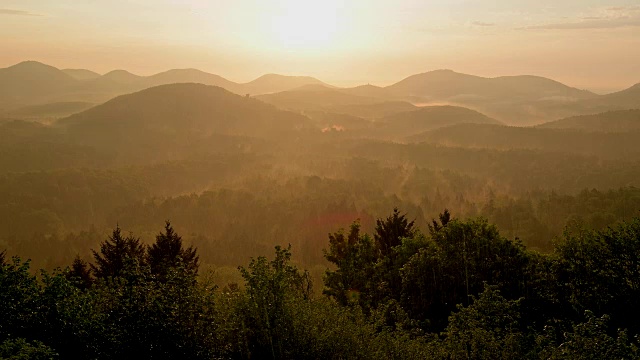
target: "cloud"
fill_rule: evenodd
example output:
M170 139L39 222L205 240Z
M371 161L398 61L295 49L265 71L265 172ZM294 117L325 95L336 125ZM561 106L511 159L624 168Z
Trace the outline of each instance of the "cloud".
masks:
M476 26L487 27L492 27L496 25L495 23L491 23L479 21L475 21L471 23Z
M621 6L611 7L593 8L586 13L582 13L569 18L556 19L556 21L539 24L534 24L529 26L521 27L520 30L576 30L599 29L612 29L634 27L640 27L640 6L633 5L631 6Z
M611 7L607 8L608 11L617 12L631 12L638 11L640 10L640 6L622 6L620 7Z
M10 9L0 9L0 15L8 15L27 16L43 16L40 14L33 13L26 11L22 10Z
M620 18L598 19L585 19L585 21L559 23L555 23L540 25L529 26L522 29L531 30L572 30L595 29L613 29L627 27L640 27L640 17L618 17Z

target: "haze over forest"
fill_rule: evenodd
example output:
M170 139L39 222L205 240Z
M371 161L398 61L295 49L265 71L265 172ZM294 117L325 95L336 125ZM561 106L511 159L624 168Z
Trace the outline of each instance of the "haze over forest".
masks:
M0 226L0 359L147 359L279 359L640 358L640 72L640 5L633 1L495 1L368 1L239 1L232 4L204 1L120 1L92 3L6 0L0 7Z

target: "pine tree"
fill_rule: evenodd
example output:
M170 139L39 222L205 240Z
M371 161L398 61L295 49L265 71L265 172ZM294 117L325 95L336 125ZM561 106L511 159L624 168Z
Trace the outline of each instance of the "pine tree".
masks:
M156 236L156 242L147 249L147 259L152 274L162 277L166 275L168 270L172 268L177 269L181 269L188 274L193 275L197 274L199 263L199 258L196 250L191 246L187 248L183 247L182 239L174 230L168 220L165 225L165 231Z
M448 223L452 220L453 220L450 213L448 209L445 209L444 212L439 215L440 224L439 222L434 219L432 220L432 224L429 224L428 227L431 234L433 235L435 234L443 228L447 226Z
M401 215L398 209L394 207L394 211L392 215L383 220L379 218L376 222L376 225L374 237L377 248L382 258L390 254L392 248L401 244L401 238L412 237L415 231L414 226L414 221L409 222L406 217L406 213Z
M145 249L139 239L132 236L122 237L121 228L117 227L105 242L101 243L99 252L92 250L95 262L90 267L97 278L112 277L121 276L126 268L130 266L141 266L146 262L144 257Z
M91 274L91 270L89 264L78 256L74 260L70 269L67 275L68 278L76 282L80 288L84 289L90 287L93 282L93 278Z

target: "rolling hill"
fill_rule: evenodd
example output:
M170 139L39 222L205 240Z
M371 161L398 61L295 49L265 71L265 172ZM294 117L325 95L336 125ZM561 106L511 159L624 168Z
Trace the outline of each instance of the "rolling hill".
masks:
M474 124L466 123L432 130L410 138L414 142L424 142L446 146L469 148L482 148L504 150L520 149L539 150L549 152L570 153L597 157L608 160L635 160L640 159L640 144L637 140L640 136L640 132L610 133L589 132L574 130L506 126L487 124Z
M416 107L410 103L399 101L387 101L383 99L371 97L350 94L339 89L328 88L323 86L306 86L297 89L271 94L260 95L255 97L263 101L274 105L283 109L306 112L313 111L323 111L354 116L358 117L376 119L394 113L415 109Z
M175 83L200 83L205 85L218 86L232 92L239 93L238 89L239 85L218 75L208 73L195 69L173 69L147 77L143 82L145 87L150 87Z
M491 78L482 77L458 73L450 70L438 70L411 76L384 89L396 95L421 97L427 100L444 100L475 99L499 99L506 98L522 100L539 100L549 98L583 99L597 97L592 92L572 88L553 80L535 76L510 76Z
M473 110L461 107L449 106L426 106L416 110L398 113L386 117L380 120L381 125L377 131L383 137L403 138L412 136L430 130L462 123L495 124L501 123L483 114Z
M95 79L101 76L101 75L95 72L85 69L62 69L63 72L77 80L90 80Z
M176 69L149 76L139 76L124 70L115 70L102 75L83 69L70 69L62 70L34 61L26 61L7 68L0 69L0 109L6 110L31 105L39 105L58 102L87 102L100 103L121 95L156 86L177 83L197 83L222 87L239 95L270 93L293 89L310 84L327 85L314 78L302 76L289 76L269 74L247 83L237 83L216 75L193 69Z
M640 109L640 83L639 83L629 88L618 92L617 92L600 96L597 100L596 103L614 107L615 106L626 109Z
M54 103L50 103L39 105L31 105L19 108L8 112L7 117L19 119L50 120L68 116L88 109L96 104L85 102L56 102Z
M636 131L640 130L640 110L627 110L613 111L597 114L571 117L554 121L539 125L538 128L561 129L575 129L587 131L608 132L621 132Z
M276 135L285 131L292 131L303 126L308 119L296 114L283 111L255 99L239 96L219 87L196 84L171 84L154 87L135 93L121 96L83 112L60 120L57 124L75 130L89 131L97 135L115 131L140 131L163 132L167 134L176 134L187 133L200 137L205 137L213 133L235 135L258 136Z
M438 70L410 76L392 85L385 87L366 85L350 88L335 88L311 77L268 74L247 83L237 83L216 75L193 69L176 69L149 76L139 76L123 70L115 70L103 75L81 69L71 69L63 70L33 61L28 61L0 70L0 110L5 113L9 110L30 105L77 102L102 103L117 96L156 86L174 83L198 83L222 87L229 91L241 95L249 94L280 107L298 111L325 111L373 119L412 109L409 103L421 105L451 105L465 107L481 112L504 123L514 125L534 125L571 116L640 108L640 84L619 92L606 95L598 95L571 87L550 79L536 76L506 76L491 78L458 73L450 70Z
M278 109L253 98L239 96L219 87L184 83L157 86L134 93L117 97L99 106L57 121L55 127L65 133L71 143L95 148L101 152L112 154L123 163L141 163L183 159L187 157L218 153L242 153L268 142L272 143L270 151L275 151L277 146L272 144L292 140L309 132L319 132L307 117Z
M304 76L287 76L275 74L266 74L248 83L243 84L240 88L241 94L264 94L275 93L298 88L308 85L320 85L324 87L331 87L316 78Z
M76 80L62 71L54 67L33 61L26 61L7 68L0 69L0 107L9 108L32 104L32 99L39 98L64 91L65 88L74 84Z

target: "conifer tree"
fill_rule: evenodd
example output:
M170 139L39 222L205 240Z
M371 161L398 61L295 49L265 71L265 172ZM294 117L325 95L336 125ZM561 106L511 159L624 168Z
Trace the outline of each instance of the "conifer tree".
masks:
M91 274L91 269L88 263L80 258L77 255L73 262L70 270L67 276L68 278L73 280L77 283L80 288L86 288L90 287L93 282L93 278Z
M92 250L95 263L91 265L91 269L97 278L112 277L122 276L124 271L128 266L140 266L144 264L144 259L145 249L138 238L131 236L123 237L120 228L116 227L112 234L106 241L101 243L99 252Z
M193 275L197 274L199 264L199 260L196 249L191 246L187 248L183 247L182 239L174 230L168 220L165 225L165 231L156 236L156 242L147 249L147 260L153 275L165 276L168 270L172 268L179 268L183 270L187 273Z
M401 239L404 238L413 236L415 230L414 227L414 221L408 221L405 214L401 214L397 208L394 208L394 211L392 215L383 220L379 218L376 222L376 225L374 237L376 245L382 257L386 256L390 253L392 248L401 244Z

